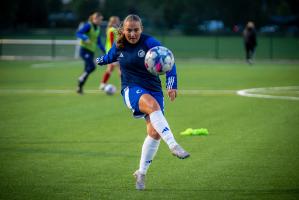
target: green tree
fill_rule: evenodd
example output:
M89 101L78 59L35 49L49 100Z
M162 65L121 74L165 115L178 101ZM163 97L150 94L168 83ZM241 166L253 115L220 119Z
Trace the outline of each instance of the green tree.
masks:
M96 11L100 11L100 7L99 0L75 0L77 1L72 1L72 7L75 13L80 21L86 21L91 14Z

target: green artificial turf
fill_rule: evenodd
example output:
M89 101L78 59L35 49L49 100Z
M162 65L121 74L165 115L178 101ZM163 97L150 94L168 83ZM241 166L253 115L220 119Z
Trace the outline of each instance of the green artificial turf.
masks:
M87 82L85 95L80 96L75 93L77 78L82 70L83 63L79 61L36 62L32 61L0 61L0 199L6 200L43 199L55 200L62 199L78 200L95 199L277 199L299 199L299 100L289 100L252 98L235 95L236 90L256 88L299 86L299 63L267 62L257 62L253 67L239 61L221 61L177 60L177 67L179 82L179 97L172 103L165 97L166 109L166 117L177 140L192 155L187 160L180 160L172 156L163 142L148 172L145 191L136 191L133 175L139 164L141 147L146 134L145 121L132 118L130 111L125 105L119 93L109 97L101 92L94 92L105 69L96 70ZM180 136L179 132L189 128L206 128L210 131L208 136ZM119 87L118 75L114 73L110 82ZM298 96L298 90L288 95ZM55 90L65 91L65 93L55 93ZM207 93L199 91L211 91ZM222 93L218 91L230 91ZM48 93L44 90L53 91Z

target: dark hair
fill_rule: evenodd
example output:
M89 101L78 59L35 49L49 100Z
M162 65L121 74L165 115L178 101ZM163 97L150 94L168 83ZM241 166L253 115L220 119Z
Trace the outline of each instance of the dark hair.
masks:
M103 15L99 12L95 12L89 16L88 21L92 22L93 18L102 16Z
M124 48L124 44L126 40L125 36L123 32L124 31L123 28L124 24L128 21L136 21L140 23L140 24L142 28L142 23L141 19L138 15L132 14L131 14L127 16L121 24L118 30L118 36L119 34L116 44L117 48Z

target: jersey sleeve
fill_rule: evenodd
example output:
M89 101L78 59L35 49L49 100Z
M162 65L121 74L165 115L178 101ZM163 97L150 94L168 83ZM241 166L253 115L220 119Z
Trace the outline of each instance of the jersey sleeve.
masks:
M176 65L175 62L172 68L172 70L170 70L170 71L166 73L166 89L168 90L173 89L177 89L177 76L176 69Z
M177 77L176 68L176 64L174 63L172 70L166 73L166 89L168 90L173 89L177 89ZM157 40L152 37L150 37L146 40L146 44L149 49L156 46L161 46L162 44Z
M80 28L79 29L76 33L76 36L82 40L85 41L89 39L87 35L85 33L89 32L90 28L91 28L89 23L86 23Z
M159 41L152 37L149 37L145 42L146 46L150 49L156 46L161 46L161 43Z
M97 64L100 65L104 65L112 63L117 61L118 57L117 47L116 47L115 43L114 43L110 50L109 49L108 53L96 59Z

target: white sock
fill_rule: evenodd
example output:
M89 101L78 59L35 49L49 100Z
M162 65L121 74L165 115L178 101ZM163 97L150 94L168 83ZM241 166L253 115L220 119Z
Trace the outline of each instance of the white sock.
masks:
M84 72L79 78L79 81L82 82L83 82L88 74L86 73L88 72Z
M160 141L161 140L156 140L149 136L148 135L145 139L144 143L143 143L141 156L139 168L139 172L143 174L146 174L147 171L159 147Z
M169 148L171 148L178 144L177 143L174 138L173 134L170 129L168 123L165 118L161 110L153 112L149 115L151 123L154 128L159 134L162 138L167 144Z

